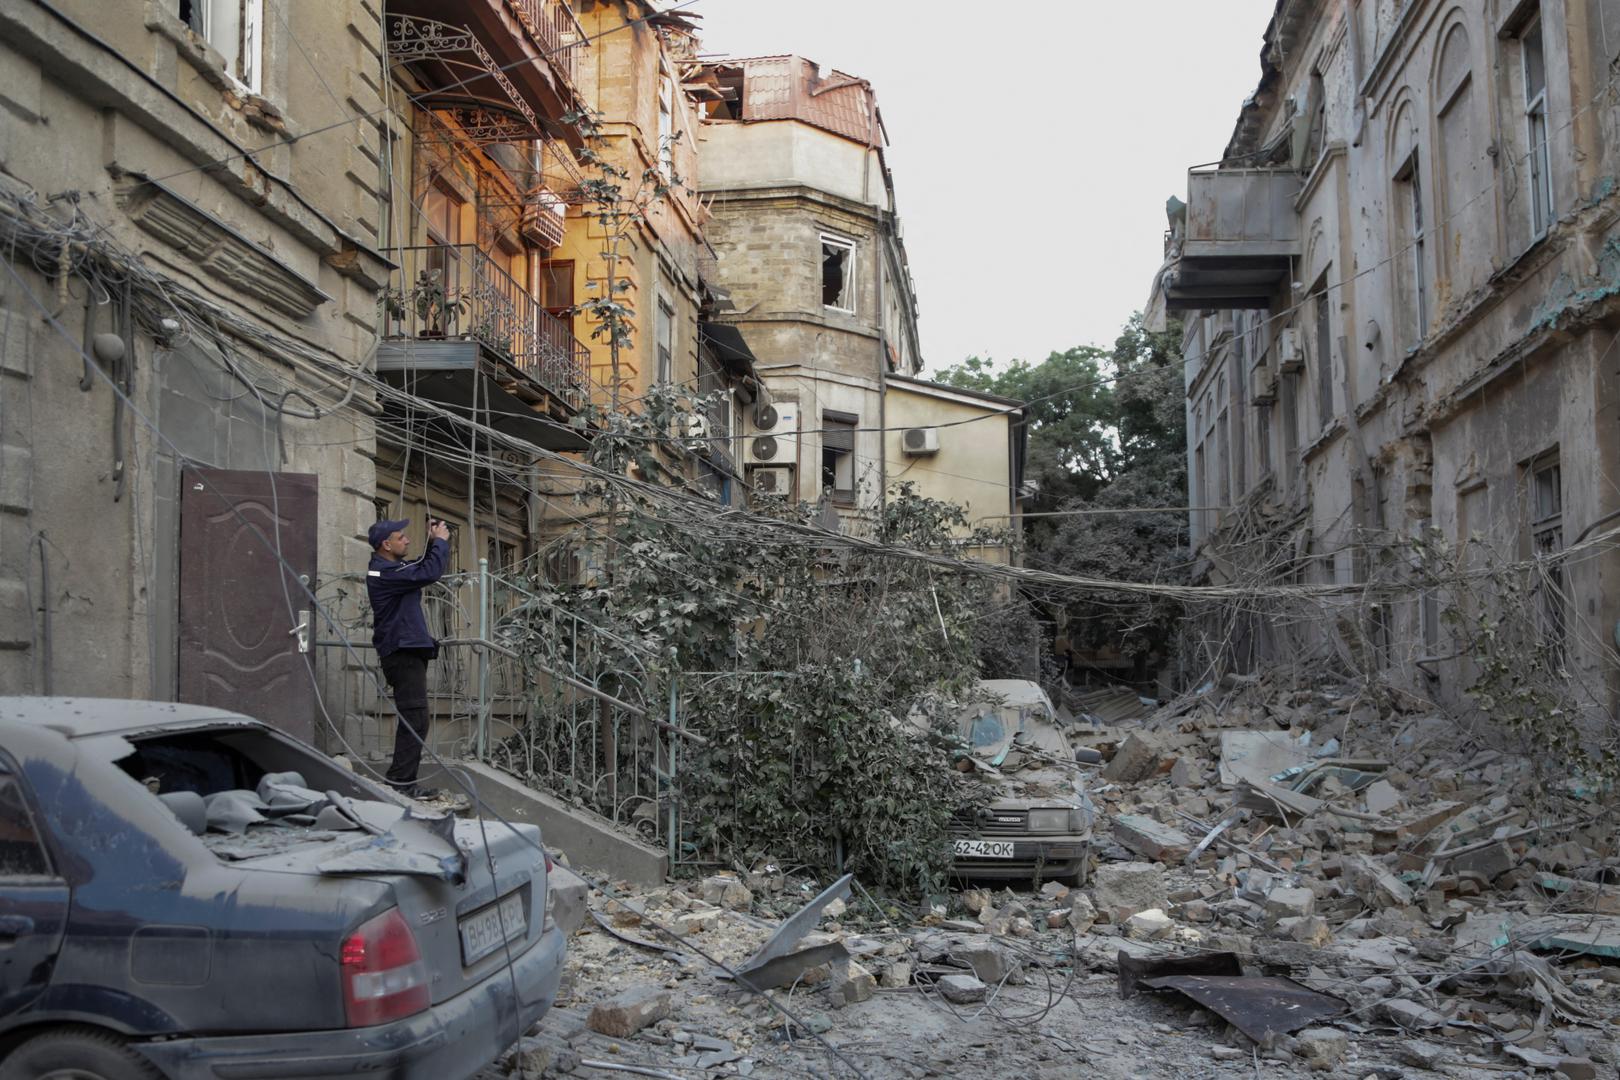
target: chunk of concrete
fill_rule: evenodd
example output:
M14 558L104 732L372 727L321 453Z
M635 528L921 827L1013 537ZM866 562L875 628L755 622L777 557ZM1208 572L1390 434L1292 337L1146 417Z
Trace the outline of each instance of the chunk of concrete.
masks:
M1092 896L1096 907L1118 924L1133 914L1153 908L1165 909L1168 905L1163 872L1153 864L1143 862L1106 863L1096 870L1093 880Z
M1265 910L1269 919L1276 920L1287 918L1301 918L1313 914L1315 897L1312 891L1306 888L1279 887L1271 889L1265 900Z
M1402 801L1400 793L1386 780L1379 779L1367 787L1363 794L1367 813L1374 814L1385 814L1399 807Z
M973 976L965 975L947 975L938 979L934 984L943 998L954 1004L967 1004L982 1001L986 995L988 989L985 983Z
M1097 919L1097 911L1090 896L1083 892L1076 890L1071 894L1068 918L1070 928L1077 934L1088 932Z
M1349 1044L1347 1035L1343 1032L1332 1028L1307 1028L1295 1036L1295 1053L1313 1069L1324 1071L1333 1069L1347 1053Z
M1124 925L1127 935L1140 940L1158 940L1170 935L1174 928L1174 922L1161 910L1155 908L1136 913L1127 918Z
M614 997L596 1004L590 1012L587 1023L591 1030L615 1038L627 1038L644 1028L671 1015L673 998L670 991L648 986L630 989Z
M1477 873L1487 881L1492 881L1515 867L1518 861L1512 847L1507 842L1500 842L1475 851L1456 856L1451 861L1451 870L1456 873Z
M1193 847L1193 841L1179 829L1159 822L1144 815L1122 814L1115 817L1113 825L1114 837L1119 844L1136 854L1157 862L1178 863L1185 859Z
M913 969L911 962L904 960L894 960L884 970L879 980L879 985L886 989L899 989L907 987L911 984Z
M714 875L702 881L700 892L703 900L710 905L730 910L746 911L751 908L753 901L753 894L739 879L729 875Z
M571 936L582 924L586 916L587 902L590 886L583 878L560 864L555 864L547 876L547 900L554 924L559 928L565 937Z
M1117 783L1135 783L1146 779L1156 770L1162 750L1159 740L1145 733L1132 732L1118 747L1113 757L1102 771L1101 775L1104 780Z
M842 1008L848 1005L868 1000L873 996L877 987L877 981L874 975L857 961L850 960L843 963L834 963L828 986L828 1002L835 1008Z
M1329 924L1319 916L1312 915L1303 917L1291 917L1279 919L1275 925L1278 933L1292 940L1319 947L1329 944L1333 937Z
M501 1060L502 1069L521 1070L524 1075L540 1076L570 1073L581 1066L581 1054L563 1037L546 1031L524 1037Z
M960 944L953 944L949 951L949 957L959 963L965 964L973 970L975 976L987 984L999 984L1015 974L1021 968L1021 960L1008 949L990 940L978 939Z

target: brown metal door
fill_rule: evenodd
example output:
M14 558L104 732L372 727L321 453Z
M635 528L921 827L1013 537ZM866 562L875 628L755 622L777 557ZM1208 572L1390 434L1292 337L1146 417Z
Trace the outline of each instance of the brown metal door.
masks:
M315 580L318 481L316 475L190 468L183 472L180 510L178 693L179 701L223 707L265 721L303 740L313 741L315 686L308 663L316 621L304 584Z

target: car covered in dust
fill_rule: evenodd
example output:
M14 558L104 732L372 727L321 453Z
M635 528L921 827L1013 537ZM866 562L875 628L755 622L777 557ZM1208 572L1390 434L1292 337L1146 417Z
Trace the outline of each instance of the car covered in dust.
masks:
M198 706L93 699L0 698L0 1080L179 1080L196 1077L346 1077L356 1074L440 1080L471 1077L518 1039L554 1002L564 962L564 938L547 914L548 863L537 827L428 815L308 746L247 717Z
M959 766L976 774L988 796L955 816L952 821L953 873L959 877L981 879L1052 879L1078 887L1086 878L1094 810L1085 790L1083 778L1049 697L1036 682L1025 680L983 680L950 713L953 734L959 739Z

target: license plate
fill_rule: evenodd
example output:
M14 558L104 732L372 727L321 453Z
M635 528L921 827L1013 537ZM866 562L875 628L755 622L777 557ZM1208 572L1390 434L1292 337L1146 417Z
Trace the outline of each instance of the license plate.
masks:
M528 931L521 892L514 892L505 897L496 905L491 905L461 919L459 925L463 948L464 966L472 964L500 948L508 941L525 937Z
M991 841L975 839L959 839L954 841L954 855L958 857L993 858L1010 859L1014 857L1014 844L1010 841Z

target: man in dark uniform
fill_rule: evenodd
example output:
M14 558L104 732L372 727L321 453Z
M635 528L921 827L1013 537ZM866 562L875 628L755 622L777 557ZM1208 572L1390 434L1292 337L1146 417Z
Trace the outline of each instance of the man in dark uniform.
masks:
M374 550L367 572L367 589L374 616L373 640L383 672L393 692L395 706L399 715L392 760L385 777L404 794L414 798L426 795L415 783L430 724L426 680L427 664L437 656L437 643L428 630L420 604L421 589L441 578L448 562L448 528L442 521L430 520L428 549L421 558L405 562L410 545L407 520L380 521L369 527L368 538Z

